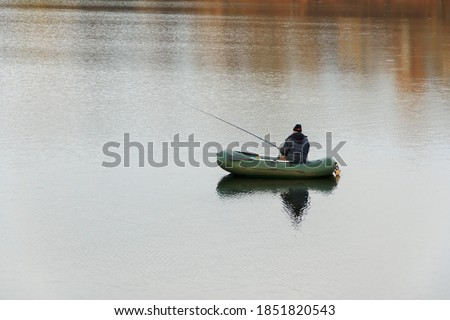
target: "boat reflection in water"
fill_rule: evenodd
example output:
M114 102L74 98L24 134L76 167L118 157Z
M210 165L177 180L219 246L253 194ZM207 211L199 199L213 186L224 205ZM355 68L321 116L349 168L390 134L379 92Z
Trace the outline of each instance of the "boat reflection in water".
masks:
M263 179L240 177L231 174L222 178L219 182L216 189L219 196L226 198L235 198L267 193L268 194L279 194L281 198L284 209L291 219L293 226L297 228L300 224L311 205L310 195L309 191L317 192L326 195L332 194L338 183L339 177L331 177L323 179L299 180L273 179Z

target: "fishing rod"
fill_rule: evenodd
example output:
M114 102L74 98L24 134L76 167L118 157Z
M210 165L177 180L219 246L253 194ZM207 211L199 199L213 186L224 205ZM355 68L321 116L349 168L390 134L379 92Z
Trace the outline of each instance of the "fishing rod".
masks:
M278 146L273 143L262 138L245 129L238 126L230 122L216 116L208 112L198 108L190 105L183 101L181 102L185 104L185 105L191 108L201 112L214 118L232 126L257 138L277 148L278 150Z

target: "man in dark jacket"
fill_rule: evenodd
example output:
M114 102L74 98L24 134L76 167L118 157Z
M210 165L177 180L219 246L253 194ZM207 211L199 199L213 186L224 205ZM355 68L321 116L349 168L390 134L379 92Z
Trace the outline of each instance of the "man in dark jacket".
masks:
M285 156L287 160L294 164L305 163L309 152L310 145L307 137L302 132L302 126L297 123L293 129L293 132L290 136L286 138L285 142L280 146L280 153Z

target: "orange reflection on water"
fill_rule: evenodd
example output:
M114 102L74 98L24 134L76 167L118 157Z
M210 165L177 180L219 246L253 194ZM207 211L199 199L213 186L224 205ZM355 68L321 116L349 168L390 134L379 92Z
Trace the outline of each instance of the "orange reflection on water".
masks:
M175 22L186 25L192 32L192 39L179 41L191 41L195 52L193 61L199 65L212 68L247 69L252 73L267 72L287 73L296 69L310 73L312 77L322 69L331 66L345 72L365 73L384 72L396 75L397 87L402 91L421 92L425 80L432 78L448 84L450 76L450 7L449 1L437 0L323 0L319 1L293 0L262 1L258 0L246 0L158 1L50 1L46 0L24 1L4 1L0 7L47 9L123 11L137 11L150 17L155 13L173 14ZM189 20L183 19L186 15L194 18Z
M450 6L447 2L438 0L430 1L421 0L405 1L365 1L343 0L303 1L259 1L255 0L227 1L201 1L202 5L194 11L207 15L220 15L224 17L249 17L241 25L244 34L249 34L242 60L249 61L250 68L254 71L283 71L296 65L309 72L316 72L327 63L335 63L339 69L345 72L369 73L382 69L394 74L398 83L397 87L402 91L421 92L426 78L440 79L447 84L450 76ZM226 44L229 31L223 20L205 20L203 28L222 28L224 52L215 52L213 60L217 60L217 54L228 55ZM308 24L315 24L315 28L309 28ZM236 68L236 63L227 67Z

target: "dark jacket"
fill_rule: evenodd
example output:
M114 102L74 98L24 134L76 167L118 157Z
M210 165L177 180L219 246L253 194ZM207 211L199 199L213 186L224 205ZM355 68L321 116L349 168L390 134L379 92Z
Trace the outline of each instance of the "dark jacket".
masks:
M296 164L300 163L304 163L307 161L307 157L309 152L310 145L307 136L306 136L299 132L294 132L296 133L291 134L280 147L280 151L282 155L286 156L286 159L291 162Z

